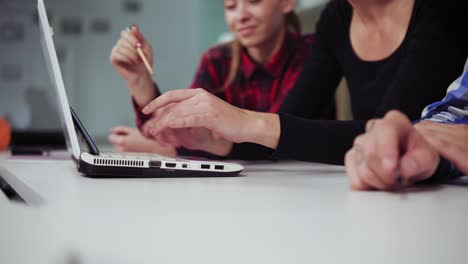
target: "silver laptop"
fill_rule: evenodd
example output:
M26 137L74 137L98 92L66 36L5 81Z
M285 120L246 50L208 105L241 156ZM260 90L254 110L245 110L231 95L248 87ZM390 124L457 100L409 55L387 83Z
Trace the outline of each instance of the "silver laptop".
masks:
M87 176L96 177L209 177L237 176L243 170L243 166L239 164L213 161L198 161L166 157L155 154L145 153L100 153L98 149L73 110L69 105L63 80L52 36L53 34L47 16L44 0L38 0L38 8L40 23L43 48L49 71L52 81L55 85L62 114L62 118L66 131L65 136L67 140L67 147L80 172ZM81 151L77 132L80 134L88 146L88 151Z

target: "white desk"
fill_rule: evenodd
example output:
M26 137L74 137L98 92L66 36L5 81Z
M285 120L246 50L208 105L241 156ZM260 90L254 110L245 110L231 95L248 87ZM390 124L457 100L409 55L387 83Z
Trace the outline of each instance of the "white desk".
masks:
M46 231L49 241L47 254L41 252L43 259L78 259L85 263L357 263L468 263L468 188L463 186L444 186L398 194L374 192L350 192L343 168L295 162L252 164L246 166L245 177L229 178L147 179L95 179L80 177L71 161L8 161L0 164L13 173L19 184L24 184L21 195L32 205L30 211L16 208L4 218L2 213L0 229L12 229L20 222L23 227L32 230L12 239L4 263L11 263L26 257L21 246L25 241L34 250L34 242ZM30 214L32 219L23 216Z

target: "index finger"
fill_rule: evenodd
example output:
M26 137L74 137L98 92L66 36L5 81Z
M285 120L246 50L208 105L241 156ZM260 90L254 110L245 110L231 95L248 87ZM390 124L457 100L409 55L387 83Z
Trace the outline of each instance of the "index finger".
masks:
M158 109L167 105L174 103L178 103L182 101L184 101L191 98L196 95L197 92L196 89L181 89L179 90L175 90L167 92L158 97L149 103L143 108L142 113L148 115L155 112Z
M131 133L133 129L129 127L125 126L118 126L111 128L111 132L113 133L120 134L129 134Z
M404 115L398 112L394 112L392 111L387 114L384 119L377 121L375 125L375 129L372 130L369 141L366 148L364 148L364 154L368 167L378 175L378 177L388 185L392 185L396 182L395 173L399 160L400 148L408 133L411 124Z
M129 28L131 32L140 42L146 42L146 40L144 36L137 25L133 25Z
M130 32L126 30L125 30L121 32L121 39L122 39L128 42L134 47L138 46L137 45L140 41Z

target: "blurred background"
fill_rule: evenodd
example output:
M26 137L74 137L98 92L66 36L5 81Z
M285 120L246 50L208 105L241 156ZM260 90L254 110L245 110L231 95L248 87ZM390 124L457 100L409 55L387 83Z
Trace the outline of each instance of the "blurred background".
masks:
M129 93L124 82L109 63L110 50L118 39L121 30L134 23L138 24L145 35L152 44L155 56L155 79L163 91L187 87L191 82L202 52L218 42L227 31L224 19L224 6L221 0L45 0L51 24L54 30L54 38L70 103L74 108L87 128L98 144L107 144L107 136L110 128L116 125L135 126L134 116L130 101ZM0 0L0 116L6 117L15 131L62 131L55 93L48 74L41 48L37 13L35 0ZM304 0L298 2L297 9L301 17L306 32L312 32L317 18L327 0Z

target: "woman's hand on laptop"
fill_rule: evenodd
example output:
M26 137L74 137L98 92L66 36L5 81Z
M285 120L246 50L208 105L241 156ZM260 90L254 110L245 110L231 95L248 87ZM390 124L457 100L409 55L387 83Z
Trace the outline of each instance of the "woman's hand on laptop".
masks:
M175 90L164 93L147 105L143 110L143 114L148 114L155 113L155 117L148 122L148 131L152 136L156 136L169 128L205 128L232 142L242 142L242 136L247 129L244 125L247 115L245 110L238 108L227 103L221 99L206 91L200 88L198 89L191 89Z
M143 102L145 104L155 98L155 91L153 81L137 51L139 45L146 56L150 65L153 65L153 54L151 45L145 38L138 28L137 26L132 26L131 30L124 30L122 31L119 39L111 51L110 59L111 63L117 71L127 82L130 91L137 101L138 103Z
M143 110L144 115L154 113L154 117L149 123L148 131L154 137L166 129L171 128L205 128L222 138L233 143L250 142L257 143L272 148L276 148L279 139L280 127L278 115L267 113L259 113L239 108L229 104L212 94L200 88L194 89L175 90L162 94L147 105Z
M250 142L261 144L274 149L278 143L280 132L279 116L275 114L265 113L259 113L239 108L231 105L219 98L203 89L200 88L196 89L191 89L175 90L162 94L147 105L143 110L144 115L153 113L156 116L148 122L148 133L155 137L166 129L189 128L206 128L216 135L225 140L233 143Z
M163 144L153 139L154 138L145 137L138 129L125 126L118 126L111 129L111 133L108 137L109 142L120 152L139 152L156 153L161 155L170 156L176 156L176 151L174 147Z
M223 157L227 156L230 152L232 148L233 143L223 138L211 131L205 128L183 128L173 129L169 128L164 130L160 133L155 136L156 140L163 143L168 144L174 147L182 147L186 148L190 150L199 150L203 151L219 156Z
M174 148L183 147L190 150L200 150L219 156L226 156L230 153L232 146L232 142L228 141L209 130L202 127L196 128L181 128L175 129L169 128L165 129L153 137L157 142L163 146L167 147L169 146ZM153 136L148 132L151 128L151 122L147 122L143 127L143 133L151 138Z

